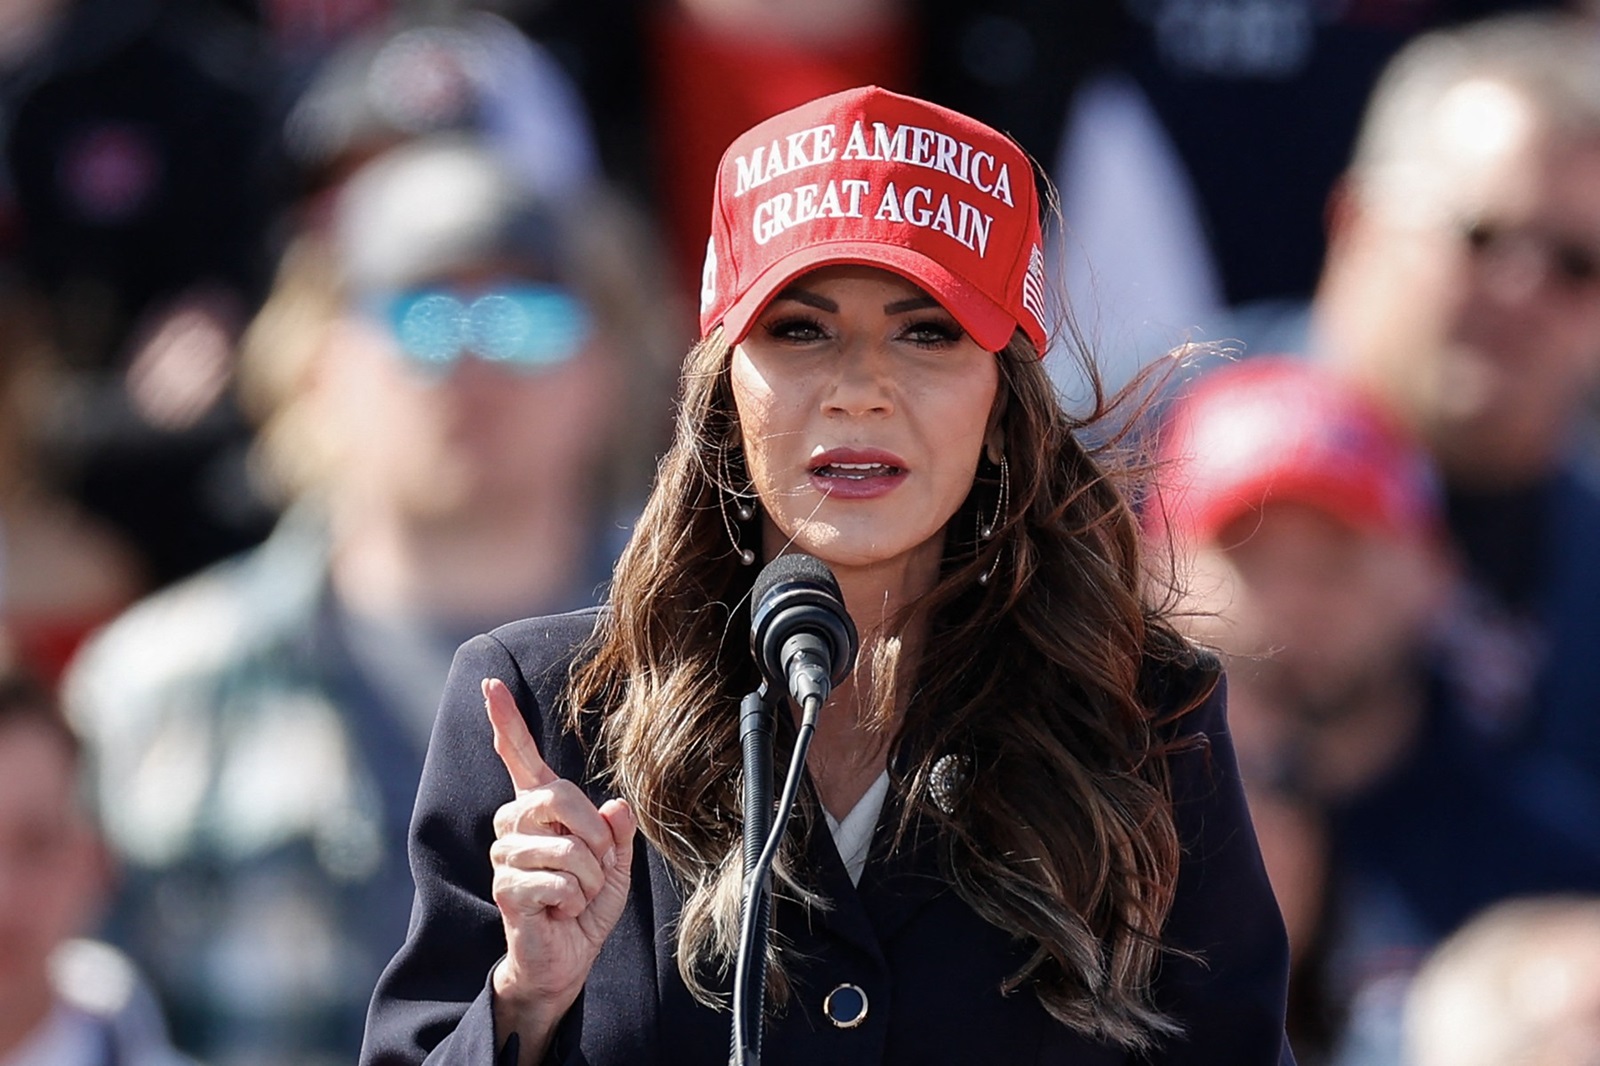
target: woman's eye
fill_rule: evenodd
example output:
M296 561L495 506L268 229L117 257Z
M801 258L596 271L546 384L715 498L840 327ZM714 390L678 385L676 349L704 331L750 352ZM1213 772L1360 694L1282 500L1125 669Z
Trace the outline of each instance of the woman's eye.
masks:
M808 342L822 339L827 336L827 331L821 322L809 316L797 315L777 318L765 327L767 334L775 339L797 342Z
M901 333L905 340L924 346L944 346L960 342L965 332L954 322L934 319L911 322Z

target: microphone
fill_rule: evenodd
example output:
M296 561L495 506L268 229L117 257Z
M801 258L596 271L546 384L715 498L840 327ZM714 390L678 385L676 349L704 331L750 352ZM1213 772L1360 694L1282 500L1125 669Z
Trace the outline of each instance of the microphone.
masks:
M836 579L825 563L810 554L782 554L766 565L755 580L752 591L751 652L771 690L787 693L803 709L808 699L816 697L819 708L834 687L852 670L858 650L858 634L844 605Z
M744 884L740 934L734 977L731 1066L756 1066L760 1059L766 966L758 961L766 957L770 900L769 874L792 811L818 714L833 686L848 676L857 656L858 636L834 576L823 561L802 553L774 558L758 575L752 587L751 652L765 680L760 690L746 696L741 704L740 734L744 769ZM803 712L783 789L775 809L771 799L773 721L777 692L786 692Z

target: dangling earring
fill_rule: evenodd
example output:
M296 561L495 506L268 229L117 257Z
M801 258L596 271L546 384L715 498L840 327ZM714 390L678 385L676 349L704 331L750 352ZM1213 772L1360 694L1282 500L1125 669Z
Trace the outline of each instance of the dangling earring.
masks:
M980 540L984 542L991 541L1008 518L1009 496L1009 465L1007 459L1003 454L999 462L1000 470L1000 480L994 516L989 522L980 526L979 533ZM998 567L1002 549L997 551L989 567L978 576L978 583L982 586L987 586Z
M752 566L756 559L754 551L741 545L737 530L729 517L729 507L733 509L733 517L742 524L752 521L755 516L754 506L743 494L730 487L731 479L728 474L727 452L725 447L719 451L720 482L719 491L728 493L729 503L725 504L719 501L719 512L731 543L738 553L741 565Z
M980 538L985 541L991 540L1007 518L1007 512L1009 501L1009 466L1007 458L1003 454L999 463L1000 471L1000 482L994 517L987 523L981 526L979 532Z
M995 551L995 556L990 565L986 570L979 575L977 583L981 586L987 587L998 568L1001 553L1004 549L1003 544Z

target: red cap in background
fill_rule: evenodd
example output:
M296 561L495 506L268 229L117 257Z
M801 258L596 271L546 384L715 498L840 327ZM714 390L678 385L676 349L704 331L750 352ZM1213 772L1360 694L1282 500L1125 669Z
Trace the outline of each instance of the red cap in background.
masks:
M1150 526L1159 533L1164 525L1175 537L1199 543L1215 538L1228 524L1272 501L1290 501L1314 508L1355 529L1411 540L1435 537L1442 527L1440 492L1435 474L1423 450L1382 407L1354 387L1301 359L1278 356L1253 358L1209 372L1170 411L1159 442L1158 494L1150 512Z

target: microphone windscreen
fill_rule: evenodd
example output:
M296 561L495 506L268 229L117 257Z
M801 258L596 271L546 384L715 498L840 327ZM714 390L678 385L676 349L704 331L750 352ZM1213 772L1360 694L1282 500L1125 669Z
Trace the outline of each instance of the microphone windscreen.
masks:
M790 582L804 582L819 585L835 597L843 600L837 582L830 568L820 560L808 554L795 553L781 555L769 562L756 577L752 590L752 605L759 606L770 592L780 584Z

